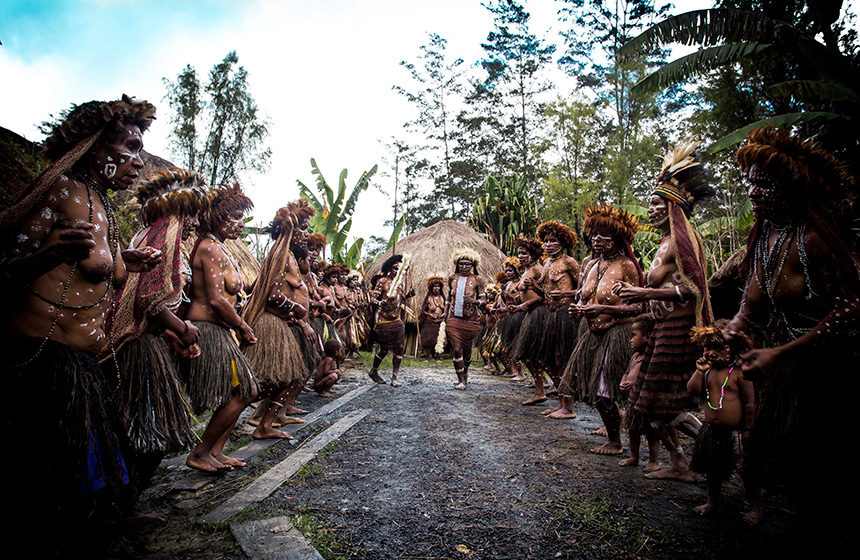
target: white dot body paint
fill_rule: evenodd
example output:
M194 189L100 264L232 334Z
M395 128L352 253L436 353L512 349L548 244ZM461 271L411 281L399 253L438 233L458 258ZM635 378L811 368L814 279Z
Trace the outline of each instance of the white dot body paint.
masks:
M116 164L108 163L110 164L106 164L104 169L104 173L107 178L113 178L116 172L117 167Z
M22 233L17 236L17 240L19 243L23 243L27 241L30 238L25 234Z
M60 197L63 199L67 199L69 196L69 191L66 187L62 187L60 190Z
M108 162L112 162L113 160L114 159L110 156L107 156L107 160Z

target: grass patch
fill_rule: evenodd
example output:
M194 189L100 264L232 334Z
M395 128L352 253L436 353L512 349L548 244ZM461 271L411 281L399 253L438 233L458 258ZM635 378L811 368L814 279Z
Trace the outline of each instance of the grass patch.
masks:
M303 465L288 481L291 483L303 483L309 477L315 476L321 473L325 466L317 461Z
M327 444L316 454L319 459L324 459L334 451L338 444L338 440L335 439Z
M303 506L297 514L290 519L291 523L301 532L308 541L320 554L326 560L357 560L366 558L366 553L363 549L356 547L340 535L332 524L318 518L310 507Z
M665 536L657 529L649 525L645 517L615 503L599 494L594 496L578 495L569 495L553 508L552 524L556 533L562 540L575 547L577 553L590 558L636 558L653 556L654 552L651 547L666 541Z

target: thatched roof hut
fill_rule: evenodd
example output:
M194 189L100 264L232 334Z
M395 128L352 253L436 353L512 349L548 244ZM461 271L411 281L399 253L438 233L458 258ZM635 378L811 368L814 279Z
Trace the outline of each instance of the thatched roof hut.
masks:
M504 254L484 237L464 224L451 220L440 222L406 237L399 241L396 246L397 253L408 253L412 256L407 286L414 286L417 295L411 300L411 313L407 313L406 322L415 323L422 303L427 294L426 279L432 275L440 275L446 278L455 271L451 259L453 251L462 247L473 248L480 256L479 274L490 283L494 274L503 268ZM382 263L394 253L390 249L379 258L367 271L368 280L381 269Z

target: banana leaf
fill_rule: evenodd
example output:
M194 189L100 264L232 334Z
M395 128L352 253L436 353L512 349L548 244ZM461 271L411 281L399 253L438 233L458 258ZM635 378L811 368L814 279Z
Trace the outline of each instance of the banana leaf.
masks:
M711 153L715 153L739 143L745 139L749 131L769 124L774 127L790 127L802 122L811 123L818 123L835 119L840 118L840 115L830 112L798 112L778 115L755 122L739 129L720 139L708 146L707 151Z

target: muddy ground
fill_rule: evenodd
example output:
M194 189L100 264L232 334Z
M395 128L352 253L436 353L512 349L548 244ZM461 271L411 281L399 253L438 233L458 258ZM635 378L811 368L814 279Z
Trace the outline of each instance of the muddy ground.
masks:
M550 420L539 414L549 403L529 408L518 403L532 394L526 386L476 370L468 391L454 391L452 369L411 367L402 372L404 387L378 386L298 432L295 444L278 444L251 460L247 468L212 478L196 491L180 489L192 473L177 461L162 467L140 502L141 510L162 514L167 522L134 529L123 528L102 536L105 549L92 557L121 558L242 559L243 555L226 525L204 526L198 522L203 515L292 452L296 445L320 432L351 411L368 408L371 413L261 504L249 507L232 521L288 515L325 558L407 559L680 558L758 558L800 549L810 542L799 516L778 499L770 499L764 524L755 530L743 525L740 513L746 509L737 477L725 488L724 509L707 520L692 514L692 508L704 501L705 485L646 480L639 468L617 466L618 458L592 455L586 451L601 442L592 432L600 422L594 410L578 403L576 420ZM361 369L351 369L337 387L338 396L369 382ZM300 399L304 408L315 409L329 401L305 392Z

